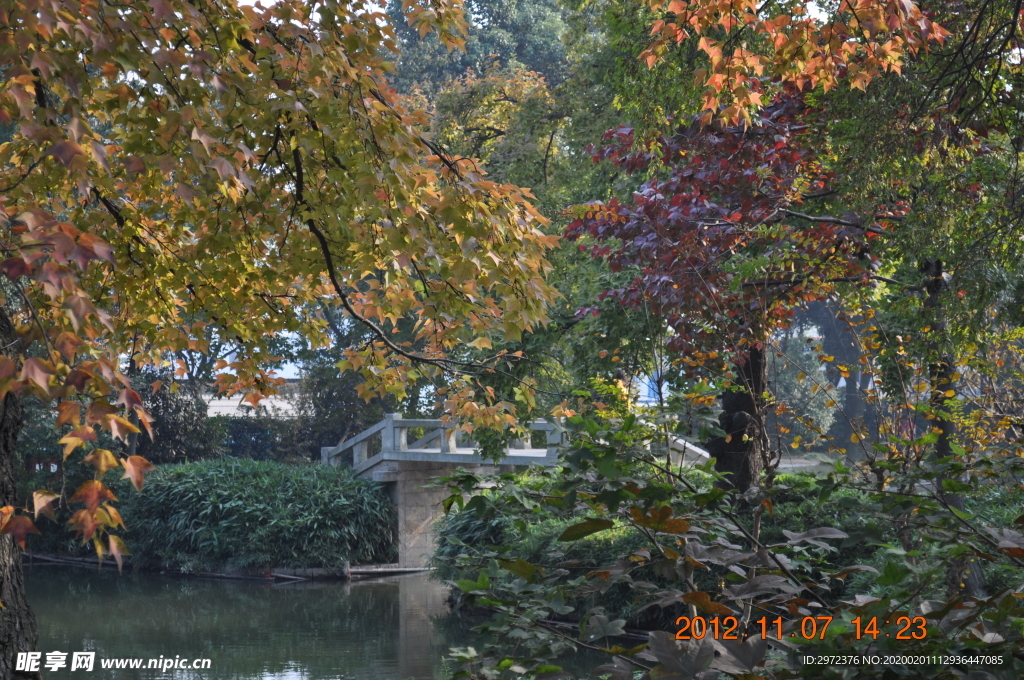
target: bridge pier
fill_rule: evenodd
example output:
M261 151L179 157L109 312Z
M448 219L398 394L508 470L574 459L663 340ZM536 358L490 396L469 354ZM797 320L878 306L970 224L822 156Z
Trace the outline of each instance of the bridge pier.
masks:
M546 449L529 448L528 443L520 443L520 448L511 448L499 467L485 463L473 448L459 448L457 429L444 426L441 420L425 419L404 419L401 414L387 414L384 420L360 434L332 447L321 448L323 464L339 465L343 453L352 450L354 472L364 478L383 483L398 513L398 531L399 567L426 568L434 546L433 524L443 513L441 502L450 495L447 488L428 486L438 477L446 476L458 466L476 472L502 469L525 465L553 465L557 460L557 447L561 440L561 432L553 424L541 421L531 424L531 429L546 432ZM428 432L413 443L408 442L407 432L412 427ZM368 455L372 439L379 437L381 451L374 455Z
M398 535L398 566L403 567L426 567L434 547L433 523L443 514L442 502L450 493L445 487L427 487L435 478L447 475L452 468L448 463L404 461L398 463L394 481L385 482L385 488L397 511Z

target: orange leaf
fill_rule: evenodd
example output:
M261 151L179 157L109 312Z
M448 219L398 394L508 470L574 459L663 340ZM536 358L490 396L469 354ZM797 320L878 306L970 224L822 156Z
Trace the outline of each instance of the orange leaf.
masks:
M124 418L116 415L112 415L108 417L107 423L113 436L127 443L129 434L140 432L140 429Z
M35 384L46 393L49 394L49 377L53 374L53 370L49 367L47 363L33 357L26 360L23 365L21 379L30 381Z
M69 167L74 157L80 154L84 154L83 148L77 143L70 141L62 141L54 144L47 150L44 156L53 156L59 160L65 167Z
M110 451L103 449L96 449L84 458L84 461L93 464L96 469L97 476L101 478L109 468L120 466L120 462Z
M40 533L30 518L23 515L18 515L9 518L0 529L0 534L6 535L9 534L13 535L18 545L24 549L26 544L26 538L28 534L40 534Z
M77 437L71 436L65 436L57 442L64 445L63 458L66 459L78 447L85 443Z
M13 506L8 505L0 508L0 528L2 528L9 518L13 515L14 511Z
M112 264L116 263L115 262L113 247L108 243L90 234L84 234L79 237L78 244L80 247L89 249L96 254L96 256Z
M77 331L85 320L87 315L91 314L102 320L103 316L87 298L81 295L69 295L61 305L61 308L68 310L73 326Z
M685 533L689 531L691 525L686 520L675 518L666 521L658 530L666 533L679 534Z
M111 535L109 537L109 551L117 563L119 571L122 569L122 556L131 554L128 550L120 537Z
M130 456L122 462L126 470L121 479L130 479L137 490L141 490L144 480L144 476L156 468L151 463L141 456Z
M105 170L109 173L109 166L106 159L107 156L106 147L93 140L90 144L96 162ZM111 64L107 63L103 68L104 72L106 73Z
M123 519L116 508L111 505L104 503L103 507L106 511L110 518L110 526L113 527L119 526L123 529L126 528Z
M86 415L86 422L90 424L103 423L108 416L117 413L118 409L114 406L104 401L93 401L88 407Z
M122 161L129 174L134 175L140 174L146 172L146 166L143 160L135 156L128 156Z
M97 441L97 436L94 429L89 426L80 426L68 434L69 437L75 437L83 441Z
M145 428L152 442L154 439L154 432L152 426L153 418L147 411L140 407L135 409L135 413L139 419L140 424Z
M93 374L81 369L73 369L65 379L64 384L66 386L74 387L79 394L85 393L85 384L87 380L94 378Z
M709 594L705 592L691 592L683 595L682 600L697 607L708 614L730 615L735 613L731 609L719 603L711 601Z
M83 537L83 543L92 538L95 532L97 525L93 517L92 513L85 509L81 509L75 513L68 522L75 530L79 534Z
M107 500L117 501L116 496L101 482L97 480L89 480L82 484L70 499L70 502L83 502L90 513L94 512L101 502Z
M47 517L56 522L54 511L55 502L61 497L57 494L47 490L38 490L33 493L34 512L36 520L41 512Z
M54 343L55 347L65 358L68 362L73 362L74 360L77 347L83 344L82 340L72 333L68 332L62 332L58 337Z
M119 392L117 403L123 406L126 411L130 411L143 405L142 400L138 393L131 389L125 388Z
M686 533L690 528L690 524L685 520L677 518L671 518L672 510L669 506L663 506L659 508L652 508L649 514L644 514L640 508L631 507L629 511L635 524L661 532L677 534Z
M81 404L73 401L64 401L57 406L58 416L56 423L56 427L60 427L69 422L76 427L80 426L81 422Z
M153 396L160 390L163 385L163 381L157 380L150 384L152 391Z

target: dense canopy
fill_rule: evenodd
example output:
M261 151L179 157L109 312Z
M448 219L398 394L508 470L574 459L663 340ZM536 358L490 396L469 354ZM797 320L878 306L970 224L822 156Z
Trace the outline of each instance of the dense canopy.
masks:
M998 655L997 678L1021 677L1024 561L1021 503L1024 362L1021 180L1024 7L1020 1L804 0L551 0L356 2L287 0L249 6L230 0L0 0L0 514L1 676L35 640L16 553L41 515L63 518L100 555L123 559L123 524L104 476L117 469L139 488L151 468L136 441L152 429L154 394L202 379L255 405L282 385L275 370L298 343L308 359L303 394L365 396L379 409L456 419L488 454L500 456L528 418L557 417L567 439L556 472L493 476L453 472L446 539L437 557L460 601L494 612L485 643L450 654L456 678L568 677L567 654L584 647L604 657L593 678L839 677L848 671L798 664L802 654ZM24 403L47 406L65 462L88 464L92 478L75 488L40 488L28 504L14 487ZM356 432L368 417L338 401L305 410L346 424L313 432ZM885 641L868 621L905 620L921 635ZM746 640L696 634L697 619L743 628ZM859 668L860 678L906 676L906 664L885 662ZM954 663L926 665L928 678L967 678L975 669Z

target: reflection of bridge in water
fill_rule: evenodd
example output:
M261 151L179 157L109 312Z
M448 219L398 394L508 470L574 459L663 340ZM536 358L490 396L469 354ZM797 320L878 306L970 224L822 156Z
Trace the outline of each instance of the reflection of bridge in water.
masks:
M447 474L457 466L476 471L495 471L513 466L552 465L557 461L557 447L561 442L561 434L554 424L542 421L529 424L536 437L543 437L545 448L533 448L533 441L516 441L509 447L507 456L497 466L482 460L472 441L460 441L464 435L457 427L446 427L440 419L405 419L399 414L388 414L381 422L333 447L322 447L321 454L323 464L337 465L351 452L353 470L361 477L384 483L387 491L398 512L399 566L408 568L425 567L433 548L432 525L442 511L440 502L450 494L444 487L425 487L433 478ZM410 443L408 434L411 429L421 429L425 434Z
M326 597L337 597L339 588L345 598L362 603L372 603L379 608L376 612L364 612L368 616L380 616L386 618L391 628L382 639L371 642L370 646L383 645L376 653L379 663L386 658L387 669L381 669L385 676L392 675L402 679L426 680L437 677L437 668L441 659L451 646L461 646L462 640L451 639L451 632L443 625L439 626L451 613L447 603L448 587L439 581L431 580L428 575L422 573L358 579L340 584L335 581L306 581L273 585L274 590L294 591L319 590ZM274 680L302 680L308 676L303 673L292 676L275 677Z
M421 578L395 577L399 591L400 617L397 644L399 671L402 678L433 678L439 650L448 651L444 636L435 629L435 621L450 614L447 604L448 589L440 583ZM449 640L450 645L458 642Z

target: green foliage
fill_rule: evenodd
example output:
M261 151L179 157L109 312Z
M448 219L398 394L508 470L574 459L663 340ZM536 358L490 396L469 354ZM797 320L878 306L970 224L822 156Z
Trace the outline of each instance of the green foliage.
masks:
M775 402L785 406L784 412L777 415L771 424L774 431L784 427L782 441L801 441L820 451L828 451L827 443L824 439L837 419L837 397L835 388L826 378L821 368L821 363L814 338L798 329L791 329L779 334L771 347L767 369L767 374L772 397ZM820 389L811 392L816 384Z
M482 563L493 558L509 569L517 561L531 565L548 561L552 553L565 551L566 545L560 545L559 539L574 522L570 519L540 518L520 515L511 507L505 507L507 515L490 518L480 518L473 511L454 512L439 523L437 547L432 560L436 577L452 582L475 577ZM598 567L642 547L642 541L626 532L617 530L603 535L597 534L584 538L574 545L569 557L578 561L570 573ZM631 628L641 624L655 627L669 622L671 612L664 616L649 616L661 612L649 611L648 615L638 619L635 615L638 607L626 588L614 588L602 594L569 601L574 608L561 617L577 621L591 606L601 606L612 616L629 620Z
M328 350L307 350L300 353L301 376L294 403L296 414L289 422L292 431L289 437L289 455L319 462L321 447L334 445L379 422L385 413L395 410L394 406L377 397L367 401L358 395L357 386L364 381L360 376L351 372L341 372L336 364L342 359L340 352Z
M596 143L603 132L620 124L628 124L642 131L643 138L664 131L676 121L686 118L700 108L700 91L693 81L694 70L706 65L706 58L691 40L668 48L652 68L636 57L650 44L650 25L660 16L642 3L625 0L574 0L567 3L573 10L567 17L566 45L572 78L567 81L564 88L567 100L576 102L581 114L573 123L579 131L589 128L592 141Z
M554 84L565 78L565 53L561 42L564 31L564 11L555 0L470 0L464 4L468 22L465 50L450 50L433 35L422 38L416 29L407 23L401 1L389 0L387 10L399 36L401 53L397 66L397 72L391 79L400 92L410 92L416 87L431 95L438 92L449 82L462 76L470 69L482 74L495 58L502 66L524 68L538 73Z
M542 77L521 67L500 67L492 63L481 73L470 72L452 82L435 97L431 128L436 140L454 154L481 159L488 173L495 180L536 188L547 185L557 166L562 164L564 141L560 134L567 113Z
M46 474L50 474L48 465L60 463L62 459L61 447L54 442L52 434L54 430L56 415L39 400L34 398L25 398L22 402L24 424L20 433L17 446L18 458L18 466L29 473L35 472L35 466L39 464L44 466Z
M481 478L463 471L451 477L451 506L463 509L446 521L435 560L466 607L487 606L495 615L479 629L491 635L483 650L454 649L452 654L469 676L484 668L556 671L570 651L636 626L651 629L647 646L611 648L612 640L601 641L602 651L648 669L680 663L703 643L696 641L667 649L659 641L678 616L742 615L745 607L798 626L801 617L829 614L839 626L823 640L798 640L800 654L865 653L874 639L855 640L844 628L856 616L890 619L905 611L926 617L929 633L925 638L877 648L907 654L985 653L1005 658L996 678L1017 678L1022 667L1009 655L1020 646L1024 610L1013 593L1024 576L1017 554L1020 490L992 475L990 484L946 484L960 478L954 467L925 466L901 476L901 487L920 490L912 495L869 484L839 463L829 476L779 475L771 485L739 496L712 485L722 480L710 464L695 471L667 467L649 452L651 429L630 416L618 422L582 417L569 419L569 439L560 468L527 475ZM963 586L947 582L961 560L976 570L982 553L990 596L981 599L949 595ZM813 677L811 669L760 650L748 667L765 661L764 672L775 678ZM928 492L939 482L963 492L964 510L951 509L945 497ZM744 678L729 656L709 657L713 669ZM894 661L861 676L881 678L902 666ZM994 537L1004 538L1003 548L989 552L965 545L994 547ZM553 625L551 621L577 621L578 632ZM964 613L983 627L966 628L958 624ZM505 677L498 671L477 677ZM1019 469L1011 459L1005 470Z
M599 522L602 529L611 528L607 520L547 516L543 513L525 512L517 502L500 502L500 514L484 518L472 511L452 512L437 525L438 540L432 563L439 578L450 581L474 577L481 562L487 555L503 561L522 560L529 564L550 562L553 553L565 553L560 559L573 561L575 569L596 570L646 546L644 536L619 527L603 535L596 532L578 538L566 537L567 531ZM823 526L838 529L855 538L817 566L839 572L841 565L863 563L881 569L888 559L886 555L877 555L879 548L865 545L864 539L890 542L893 538L891 527L872 518L847 511L846 506L835 502L842 498L866 499L866 495L853 491L838 492L827 505L822 506L812 492L815 483L812 475L779 475L779 491L774 497L773 515L763 515L761 538L766 545L788 541L782 530L799 533ZM686 610L678 607L642 609L644 602L638 601L629 588L619 585L571 602L575 610L567 618L578 621L587 610L599 606L611 617L624 619L631 629L665 629ZM874 592L869 578L851 578L850 584L835 582L829 601L834 603L861 593ZM718 565L708 565L710 569L698 571L694 577L699 588L712 588L731 573ZM555 485L552 478L516 475L516 485L529 485L534 491L550 491ZM668 588L673 582L649 568L637 572L637 578ZM689 476L701 490L709 490L710 478L695 470ZM993 506L1007 511L1014 507L1012 500L1003 499ZM567 540L574 541L571 551L562 543Z
M122 511L128 528L135 560L141 564L193 571L229 568L316 567L340 567L343 562L393 562L395 557L395 512L380 485L353 477L346 469L316 466L290 466L266 462L225 459L161 467L149 477L144 493L133 494Z

